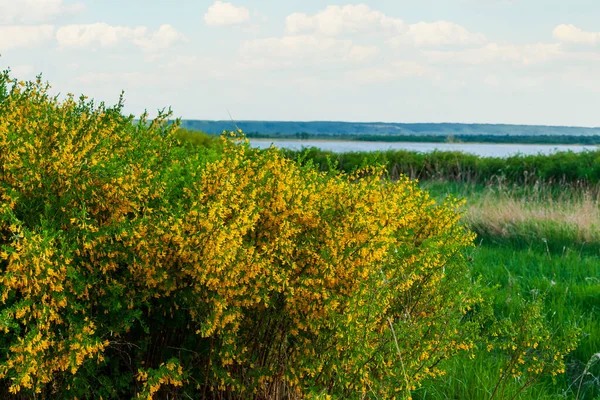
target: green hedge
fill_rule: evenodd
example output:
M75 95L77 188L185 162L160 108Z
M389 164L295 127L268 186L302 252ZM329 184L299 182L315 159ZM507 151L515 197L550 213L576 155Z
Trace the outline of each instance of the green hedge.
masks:
M418 180L444 180L474 183L487 183L499 180L510 184L557 183L579 185L592 185L600 182L600 151L588 151L580 153L568 152L559 152L549 155L517 155L505 158L493 157L483 157L457 152L436 151L428 153L422 153L399 150L392 150L372 153L363 152L335 153L312 147L300 151L282 150L286 157L305 163L309 162L322 170L336 169L340 171L350 172L367 165L383 165L393 179L402 174Z

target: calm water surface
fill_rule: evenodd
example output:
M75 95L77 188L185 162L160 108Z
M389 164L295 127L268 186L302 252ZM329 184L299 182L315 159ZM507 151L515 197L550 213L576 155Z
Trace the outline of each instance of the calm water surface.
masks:
M599 146L567 145L543 145L509 144L444 143L384 142L349 141L305 140L250 139L250 143L253 147L262 148L267 148L272 144L280 148L299 150L305 147L316 147L321 149L340 153L344 152L367 151L406 150L421 152L430 152L435 150L446 151L459 151L485 157L506 157L518 154L528 155L545 154L550 154L561 151L567 151L580 152L588 150L598 150Z

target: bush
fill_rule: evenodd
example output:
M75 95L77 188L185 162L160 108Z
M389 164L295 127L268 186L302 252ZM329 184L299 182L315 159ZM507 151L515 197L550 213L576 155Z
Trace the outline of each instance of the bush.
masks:
M194 147L209 147L218 148L220 143L218 137L211 135L198 131L194 131L186 129L180 128L175 134L176 138L184 144Z
M393 183L379 180L374 169L348 175L322 172L295 164L273 149L263 152L254 150L236 136L221 139L221 152L181 145L166 113L149 123L143 116L138 123L122 115L122 101L114 108L68 97L64 102L49 97L42 82L11 83L7 73L0 76L0 249L1 347L7 351L0 358L0 381L7 392L58 398L174 397L252 398L406 396L426 379L444 374L442 360L472 350L480 340L479 308L483 301L477 284L471 280L463 253L474 238L460 224L456 201L438 204L405 177Z

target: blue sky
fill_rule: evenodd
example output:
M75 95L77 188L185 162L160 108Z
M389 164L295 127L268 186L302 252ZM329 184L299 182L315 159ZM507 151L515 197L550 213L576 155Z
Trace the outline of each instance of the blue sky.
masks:
M280 1L102 0L88 1L56 0L0 0L0 68L10 67L16 77L27 80L41 71L56 93L84 94L113 104L124 89L128 112L136 114L171 106L176 116L192 119L229 119L228 112L236 119L382 121L407 122L468 122L600 126L600 1L594 0L476 0Z

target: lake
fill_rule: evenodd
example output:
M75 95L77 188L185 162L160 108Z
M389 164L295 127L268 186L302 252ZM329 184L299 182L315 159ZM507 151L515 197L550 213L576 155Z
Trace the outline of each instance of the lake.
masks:
M431 152L435 150L444 151L459 151L485 157L506 157L518 154L526 155L547 154L563 151L581 152L588 150L598 150L599 146L589 145L567 145L515 144L491 144L469 143L428 143L406 142L371 142L363 141L319 140L265 139L250 139L251 146L263 149L268 147L272 144L280 148L299 150L305 147L315 147L325 150L339 153L364 151L368 152L392 150L406 150L420 152Z

